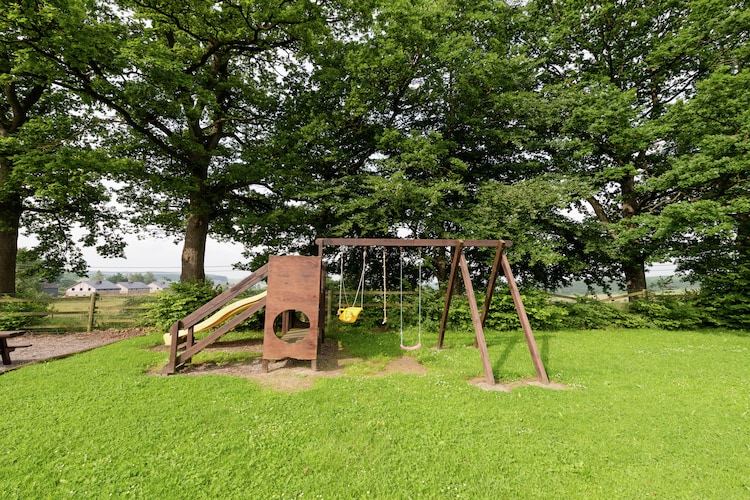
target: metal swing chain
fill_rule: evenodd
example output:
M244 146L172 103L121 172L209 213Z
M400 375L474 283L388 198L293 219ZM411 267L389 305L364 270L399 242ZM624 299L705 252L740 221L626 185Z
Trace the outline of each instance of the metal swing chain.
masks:
M360 307L363 307L364 287L366 264L367 247L363 247L363 254L362 269L360 278L356 293L353 301L353 305L356 306L356 302L358 297L360 298Z
M400 321L400 343L403 347L403 283L403 248L399 247L400 263L400 277L399 284L400 282L399 293L400 291L399 299L400 307L399 311Z
M387 294L386 261L386 247L383 247L382 252L383 277L383 316L382 325L385 325L387 321Z

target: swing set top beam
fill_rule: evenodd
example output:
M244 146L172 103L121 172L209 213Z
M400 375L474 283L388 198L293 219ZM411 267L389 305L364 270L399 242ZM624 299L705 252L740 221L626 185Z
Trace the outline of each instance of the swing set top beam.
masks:
M512 246L512 242L508 240L448 239L410 239L388 238L320 238L315 241L321 249L326 246L369 246L392 247L497 247L507 248Z

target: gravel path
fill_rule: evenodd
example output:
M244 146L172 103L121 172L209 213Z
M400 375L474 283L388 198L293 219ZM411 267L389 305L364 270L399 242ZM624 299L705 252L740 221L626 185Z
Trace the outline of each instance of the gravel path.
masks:
M31 345L28 347L20 348L10 353L12 363L8 365L0 364L0 373L18 368L25 365L37 362L64 357L95 348L128 338L144 334L144 331L137 329L131 330L105 330L86 333L48 334L38 334L28 333L22 336L13 338L8 340L8 346Z

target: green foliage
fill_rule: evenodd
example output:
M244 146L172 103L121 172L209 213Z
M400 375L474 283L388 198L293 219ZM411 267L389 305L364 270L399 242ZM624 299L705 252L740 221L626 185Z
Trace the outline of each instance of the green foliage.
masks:
M34 300L25 301L24 298L31 299L48 298L48 296L40 293L36 293L32 291L26 291L16 295L15 299L5 296L0 303L0 330L15 330L22 329L42 323L46 315L38 313L44 313L51 312L52 307L51 304ZM28 315L33 312L35 315Z
M568 317L565 322L565 328L583 329L587 330L596 329L630 328L639 328L647 326L647 323L637 316L629 313L618 306L591 298L581 297L574 303L565 305L568 311Z
M63 75L50 60L62 54L77 54L81 49L90 47L91 39L72 44L61 35L66 31L79 35L88 23L83 20L88 11L76 0L57 3L32 4L23 2L4 2L0 19L0 84L3 90L0 100L0 242L0 293L13 293L15 284L12 273L16 263L15 251L19 230L36 238L39 242L33 250L35 265L46 279L50 280L66 268L82 273L86 267L80 247L95 247L102 256L120 256L122 246L119 210L109 205L109 192L103 181L119 162L95 148L104 132L100 116L107 114L87 106L64 85L54 85ZM66 23L76 27L66 30Z
M709 276L704 277L697 303L703 316L705 325L738 329L750 329L750 296L748 292L750 288L750 265L739 265L735 268L730 270L719 270Z
M663 294L648 294L645 298L629 303L629 310L640 315L651 325L660 328L672 330L677 329L690 329L705 326L704 320L705 312L700 309L696 302L696 294L688 293L683 295Z
M572 275L585 278L587 282L604 284L604 279L612 268L612 260L605 259L607 240L598 224L574 221L568 216L569 208L587 188L586 184L568 176L550 174L512 182L488 182L481 186L475 218L466 224L479 237L494 238L500 235L514 242L512 251L508 252L508 258L515 267L516 278L528 285L550 290L568 283Z
M565 317L569 314L564 308L550 302L548 294L542 290L526 289L521 292L521 298L530 323L534 329L557 329L564 325ZM520 328L520 324L512 297L509 290L504 287L495 291L487 320L487 327L492 329L505 330Z
M669 171L660 178L651 181L653 188L667 190L675 201L662 212L661 216L651 221L659 235L668 241L665 254L678 262L680 269L688 272L692 280L702 283L700 304L707 312L707 324L741 327L748 324L747 289L750 277L750 176L748 166L750 159L750 70L729 65L716 71L698 86L697 94L692 100L673 107L665 122L670 132L675 154Z
M716 143L707 149L695 136L706 128L720 128L734 120L747 123L746 99L747 83L736 77L733 88L724 87L726 95L712 91L718 104L727 103L726 111L718 106L698 110L693 127L687 120L665 126L663 119L678 102L691 99L700 88L699 83L730 59L734 70L747 64L733 59L736 47L746 47L747 8L730 0L711 1L597 2L573 0L554 1L539 0L525 3L529 26L527 48L540 64L542 92L558 121L545 132L548 153L542 173L559 172L576 192L571 206L581 214L581 232L571 231L567 236L581 245L576 255L606 263L594 272L612 277L625 276L631 292L641 290L645 262L664 256L674 231L657 231L650 219L670 210L675 203L689 207L695 198L671 176L675 142L670 137L674 131L685 135L686 161L698 160L687 181L707 176L717 179L714 168L706 168L700 157L715 150ZM736 133L731 139L729 133L718 143L726 144L746 141L747 133ZM746 161L734 152L738 160L729 170L747 172ZM738 184L714 184L746 193L746 181ZM686 224L683 243L689 244L694 226ZM591 224L599 226L598 235L584 230ZM716 166L726 164L727 154L720 154ZM706 217L709 227L714 218Z
M143 319L143 325L148 326L154 326L163 331L168 331L172 324L188 315L218 295L221 291L219 287L214 287L213 283L208 281L200 282L173 283L171 287L157 296L156 300L149 308Z
M565 308L559 305L550 303L548 293L538 290L528 289L521 293L523 304L533 329L554 329L562 327L568 314ZM486 328L504 331L517 329L521 327L514 303L507 287L500 287L494 292L491 306L485 324ZM473 325L470 308L466 296L456 295L452 299L448 317L449 328L473 331ZM438 324L442 315L444 303L444 295L434 292L429 296L425 309L426 315L430 321L429 325ZM481 300L478 306L481 314L482 305Z

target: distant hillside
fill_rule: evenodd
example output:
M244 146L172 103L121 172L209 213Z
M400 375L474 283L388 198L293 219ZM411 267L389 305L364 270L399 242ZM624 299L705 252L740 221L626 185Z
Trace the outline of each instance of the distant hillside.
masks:
M68 287L82 280L94 279L93 278L96 272L94 269L90 276L80 276L70 273L65 273L57 278L56 283L63 289ZM180 273L151 272L154 277L154 281L162 281L179 282L180 277ZM228 276L210 274L206 276L210 279L225 283L229 283ZM123 277L123 273L103 273L103 277L108 280L112 277ZM134 274L145 275L150 272L148 270L143 272L134 273ZM126 281L126 279L120 279L119 281Z
M690 283L684 280L684 277L677 275L672 276L665 276L647 277L647 286L650 291L678 290L697 289L699 285ZM562 295L578 296L585 295L590 293L585 283L581 281L575 281L572 285L555 290L552 292ZM614 295L625 294L627 291L614 284L609 292ZM601 287L594 287L592 291L596 294L601 294L605 293Z
M180 273L175 273L153 272L155 279L159 281L169 281L178 282L180 279ZM209 279L226 283L229 281L227 276L217 275L212 274L208 274L205 276ZM144 274L148 271L141 273Z

